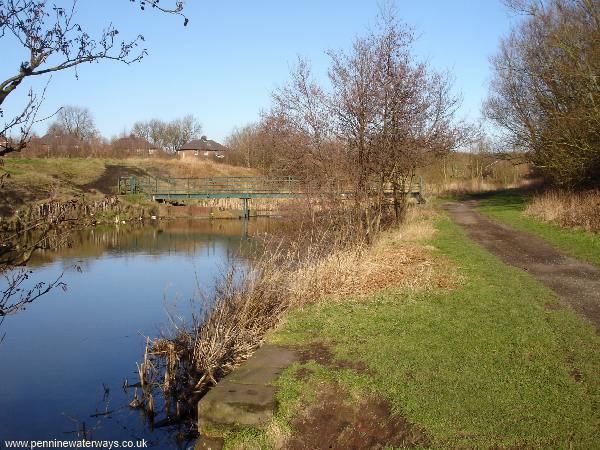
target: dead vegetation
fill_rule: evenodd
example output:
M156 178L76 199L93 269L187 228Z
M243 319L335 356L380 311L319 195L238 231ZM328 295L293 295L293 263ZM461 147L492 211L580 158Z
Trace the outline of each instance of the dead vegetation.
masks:
M565 228L581 229L589 232L596 233L600 232L600 191L596 190L581 192L577 192L565 190L551 190L534 196L530 204L526 207L525 212L526 215L543 221L553 223Z
M388 230L371 246L356 237L356 224L347 223L347 215L322 214L316 217L306 214L306 221L289 223L284 235L269 236L261 244L262 254L245 269L233 268L220 280L213 296L203 296L198 305L199 314L193 317L190 323L175 323L171 334L149 342L144 359L139 368L143 397L135 403L154 415L157 393L163 397L167 420L178 420L185 416L194 416L197 400L213 385L240 363L249 357L262 342L267 332L275 327L288 309L312 303L326 298L333 302L348 296L365 296L390 287L417 289L449 285L443 270L438 270L427 249L416 242L431 235L435 231L423 216L421 206L411 209L406 225ZM426 215L434 214L433 210L425 207Z
M242 167L233 166L210 160L180 160L175 158L171 158L160 160L147 158L133 159L124 160L124 165L131 166L136 166L141 168L150 174L156 176L163 176L175 178L193 178L210 177L233 176L256 176L258 172L255 170Z
M427 186L428 193L438 196L457 196L510 189L522 188L537 184L541 181L534 178L533 179L519 178L515 180L506 181L498 180L490 180L478 178L471 178L469 179L455 180L446 182L442 181L428 183Z
M351 296L356 297L364 297L390 287L400 287L416 290L420 290L434 286L448 286L449 280L445 279L445 271L440 269L439 262L432 259L428 250L418 243L431 237L436 230L426 216L436 214L429 206L409 209L407 220L401 227L388 230L371 246L355 246L334 251L322 257L312 259L293 271L288 294L292 305L302 305L322 298L341 299Z

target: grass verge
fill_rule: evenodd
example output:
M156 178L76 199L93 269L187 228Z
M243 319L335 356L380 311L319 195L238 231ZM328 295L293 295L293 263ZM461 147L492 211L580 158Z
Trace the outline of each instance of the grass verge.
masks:
M425 448L600 448L599 422L600 414L600 338L569 309L561 306L554 294L523 272L505 265L467 238L456 225L443 218L437 222L437 234L428 241L438 259L448 259L457 266L463 284L453 289L434 288L426 290L389 289L368 297L321 302L292 311L283 325L269 336L271 341L302 348L318 343L330 349L333 363L316 357L290 367L277 382L279 406L275 419L265 430L246 430L226 435L226 448L294 448L295 431L318 407L320 392L333 388L344 393L337 408L344 408L349 404L361 404L374 396L389 401L391 414L387 421L402 418L422 430L428 437Z
M558 225L541 221L524 215L524 211L530 200L529 196L509 191L503 191L485 195L477 209L488 216L504 224L540 237L548 242L556 248L566 254L579 259L584 260L600 267L600 234L591 233L583 230L562 228Z

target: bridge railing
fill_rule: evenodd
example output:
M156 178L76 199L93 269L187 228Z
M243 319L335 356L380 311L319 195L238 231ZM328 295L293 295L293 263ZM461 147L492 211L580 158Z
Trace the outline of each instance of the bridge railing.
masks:
M119 192L123 194L130 193L143 193L155 195L200 193L205 194L231 194L246 193L251 194L286 193L293 194L302 193L303 185L300 181L289 177L222 177L200 178L166 178L162 179L149 177L119 177Z
M120 177L118 189L121 194L141 193L154 196L181 195L188 195L192 194L209 196L214 195L236 195L240 194L256 196L272 194L291 195L307 194L312 192L330 193L352 195L352 183L336 181L327 185L315 186L310 186L300 180L289 177L221 177L199 178L164 178L142 177ZM410 193L424 196L424 182L421 178L404 188ZM385 193L390 195L393 191L391 185L386 185L384 189ZM381 187L373 185L373 193Z

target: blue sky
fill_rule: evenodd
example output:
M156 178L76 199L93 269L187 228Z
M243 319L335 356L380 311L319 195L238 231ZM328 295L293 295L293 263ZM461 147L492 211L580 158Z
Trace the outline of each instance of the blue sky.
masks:
M93 34L98 34L106 24L111 23L120 30L122 38L143 34L149 54L142 62L130 65L108 62L80 66L77 80L73 71L54 74L48 89L43 109L46 114L65 104L85 106L91 110L101 134L109 138L129 129L135 121L156 118L167 120L193 113L203 125L204 133L212 139L222 140L235 128L257 120L261 110L269 107L271 90L285 83L298 55L312 60L315 76L325 79L328 65L327 49L348 49L353 38L374 23L378 10L378 0L223 0L219 1L187 0L185 11L191 22L184 29L181 18L141 10L128 0L79 0L78 21ZM477 120L490 78L489 58L496 52L500 38L508 33L512 18L500 0L396 0L398 17L413 28L419 37L415 45L415 54L438 70L451 70L456 77L455 88L464 98L461 114L471 120ZM24 54L15 43L4 38L0 40L0 53L3 61L0 72L3 79L17 69ZM29 83L5 102L7 116L23 102ZM38 132L44 132L47 125L39 125ZM36 80L33 86L38 87L43 80Z

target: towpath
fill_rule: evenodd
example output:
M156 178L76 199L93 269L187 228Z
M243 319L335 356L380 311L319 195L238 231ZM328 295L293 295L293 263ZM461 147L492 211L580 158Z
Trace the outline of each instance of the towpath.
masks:
M600 270L593 266L562 254L541 238L511 228L493 221L475 210L476 200L449 203L444 206L454 221L462 227L471 238L480 244L506 264L520 268L556 292L561 299L595 326L596 330L600 333Z

